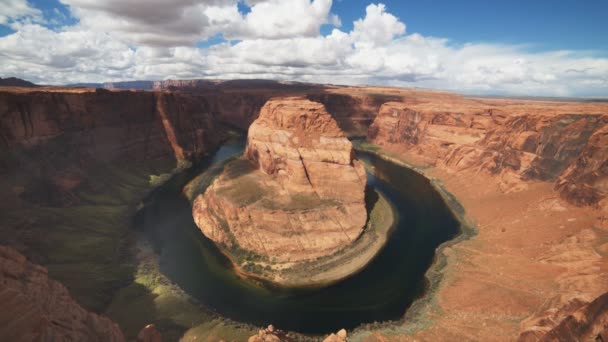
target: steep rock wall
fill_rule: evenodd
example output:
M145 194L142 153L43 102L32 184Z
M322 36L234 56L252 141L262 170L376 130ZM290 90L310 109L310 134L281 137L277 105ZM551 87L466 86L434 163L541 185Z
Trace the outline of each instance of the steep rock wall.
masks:
M217 138L207 99L175 94L121 91L117 92L99 90L86 92L38 92L20 93L0 92L0 141L5 146L41 147L54 138L63 139L83 157L87 155L99 160L110 160L122 158L133 160L154 159L175 153L174 147L179 146L185 155L175 157L192 157L202 155L212 147ZM166 134L169 129L173 131L173 135Z
M48 278L47 270L42 267L28 262L25 257L10 247L0 246L0 302L2 306L0 313L0 340L5 341L102 341L114 342L126 341L118 325L107 318L87 311L74 301L64 286L58 282Z
M608 115L597 114L521 115L511 115L501 110L491 109L474 112L440 112L415 110L402 103L391 102L383 105L377 117L369 130L369 137L372 142L414 155L424 164L445 166L454 171L467 169L480 170L499 176L504 191L514 191L523 186L526 180L557 181L556 187L564 198L575 204L598 204L607 194L606 184L607 176L605 137L608 124Z

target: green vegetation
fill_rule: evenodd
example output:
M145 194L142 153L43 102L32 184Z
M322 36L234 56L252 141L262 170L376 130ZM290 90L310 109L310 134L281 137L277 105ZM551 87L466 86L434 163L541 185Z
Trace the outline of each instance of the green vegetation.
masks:
M143 194L151 187L148 181L150 174L170 171L174 162L165 160L143 164L137 164L125 167L119 164L99 164L89 168L84 184L69 194L70 204L61 207L51 206L43 202L36 204L25 201L18 207L4 210L0 218L0 234L6 242L19 248L33 261L39 263L48 268L50 277L64 283L76 299L87 308L97 312L103 311L111 300L116 290L128 283L132 276L133 268L126 261L132 236L130 224L134 207Z
M192 179L184 188L184 193L187 198L192 201L200 194L204 192L214 179L222 173L226 165L233 161L239 158L235 156L227 159L222 162L212 166L202 173Z
M212 314L203 311L180 289L171 283L165 276L160 273L157 257L149 246L140 243L137 257L138 263L135 270L133 283L119 290L106 312L109 317L118 322L128 338L134 338L142 327L153 322L163 334L163 339L172 341L177 339L189 328L211 318Z
M291 196L289 202L285 203L276 200L276 198L272 196L267 196L261 200L260 199L259 205L266 209L273 210L294 211L305 210L315 208L338 206L341 205L339 201L331 199L321 199L317 196L313 194L296 193Z
M366 140L362 139L355 139L351 141L353 145L354 148L359 150L370 151L375 152L381 150L381 147L375 144L371 143Z

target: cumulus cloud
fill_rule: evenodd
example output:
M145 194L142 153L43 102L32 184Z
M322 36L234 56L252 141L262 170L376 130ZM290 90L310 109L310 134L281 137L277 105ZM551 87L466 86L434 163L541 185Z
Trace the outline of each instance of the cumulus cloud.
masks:
M9 25L19 21L42 21L42 12L38 9L31 6L27 1L23 0L0 0L0 25Z
M354 23L354 29L352 34L356 42L362 44L380 45L385 44L393 40L395 36L401 35L405 33L406 26L397 18L391 14L386 12L386 6L383 4L370 4L366 9L366 15L364 18L356 20Z
M97 82L136 79L205 78L266 78L340 84L375 84L437 88L472 93L493 93L535 95L586 96L605 96L608 92L608 57L595 57L589 52L564 51L530 52L521 46L471 43L459 46L453 44L446 38L427 37L417 33L405 33L406 26L382 4L369 4L364 16L353 23L353 29L347 32L335 27L331 33L324 36L319 33L321 25L332 23L331 0L244 0L251 10L247 14L239 12L236 1L211 1L179 0L166 7L164 0L157 0L147 12L124 9L119 0L61 0L69 4L73 15L81 19L79 24L54 31L32 22L23 22L16 32L0 39L0 74L17 76L43 83ZM224 42L204 48L195 47L196 41L219 33L239 41Z
M168 47L189 46L218 34L222 34L230 39L276 39L318 35L321 25L328 24L339 26L340 22L338 17L330 13L333 0L279 0L247 1L250 11L246 14L240 13L237 4L239 0L178 0L174 1L158 0L60 0L71 9L73 14L80 19L80 26L86 29L107 32L118 39L137 44Z
M326 24L332 24L339 27L341 23L338 17L329 13L332 5L332 0L293 0L289 1L279 0L270 0L268 1L262 1L248 2L251 6L251 11L245 16L242 21L236 23L234 31L227 31L227 37L232 38L243 39L252 38L257 39L261 38L268 39L286 38L306 36L307 37L315 37L319 35L321 25Z

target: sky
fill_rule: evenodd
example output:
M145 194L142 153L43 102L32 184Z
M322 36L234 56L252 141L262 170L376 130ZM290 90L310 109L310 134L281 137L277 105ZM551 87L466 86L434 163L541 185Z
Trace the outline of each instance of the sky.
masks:
M322 0L0 0L0 77L16 76L41 84L64 84L86 82L207 78L214 79L256 78L353 85L381 85L440 89L469 94L608 97L608 1L600 0L471 1L435 0L402 1Z

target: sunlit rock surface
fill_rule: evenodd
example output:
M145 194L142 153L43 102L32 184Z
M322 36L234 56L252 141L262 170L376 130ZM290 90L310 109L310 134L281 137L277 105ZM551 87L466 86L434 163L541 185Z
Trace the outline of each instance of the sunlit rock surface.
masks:
M335 252L353 242L361 233L367 218L364 197L366 181L365 171L361 163L354 158L352 145L322 104L299 98L282 98L268 101L262 109L259 118L250 126L245 159L232 162L207 190L194 201L193 212L195 221L205 235L219 244L232 248L239 248L282 261L296 261L312 259Z

